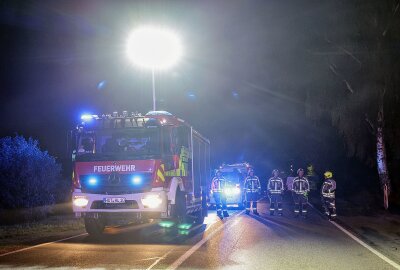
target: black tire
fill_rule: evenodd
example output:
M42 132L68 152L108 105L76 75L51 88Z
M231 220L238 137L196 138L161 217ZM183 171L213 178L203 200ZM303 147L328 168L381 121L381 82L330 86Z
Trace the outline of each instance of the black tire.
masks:
M102 219L98 218L93 218L85 217L84 219L86 232L91 236L97 237L102 236L105 228L105 223Z
M202 211L198 211L195 215L195 217L193 221L195 222L193 223L199 224L203 224L205 219L205 217Z
M207 197L207 193L203 191L202 194L202 212L203 218L208 216L208 212Z
M180 191L180 189L177 189L175 203L176 204L172 205L172 218L174 222L179 223L183 223L187 221L186 207L186 203L185 196L184 192Z

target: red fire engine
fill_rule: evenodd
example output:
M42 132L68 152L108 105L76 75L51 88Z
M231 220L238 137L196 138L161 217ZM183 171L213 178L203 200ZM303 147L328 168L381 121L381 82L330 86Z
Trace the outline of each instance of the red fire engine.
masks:
M114 113L110 115L82 115L82 123L72 132L73 183L73 210L77 217L83 217L88 234L97 235L103 233L105 226L134 221L143 221L151 219L168 219L178 222L194 222L203 223L204 218L207 214L207 185L210 175L210 142L185 121L165 111L152 111L143 116L139 114L128 114L125 110L121 115Z

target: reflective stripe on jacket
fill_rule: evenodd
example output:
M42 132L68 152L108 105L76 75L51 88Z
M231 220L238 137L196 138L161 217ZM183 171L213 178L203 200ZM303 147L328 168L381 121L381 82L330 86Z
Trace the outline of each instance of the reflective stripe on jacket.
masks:
M211 188L212 192L223 192L225 188L226 184L226 179L223 177L214 177L212 181Z
M276 178L273 177L268 180L267 188L269 193L274 194L282 194L284 190L284 186L283 181L282 179L278 177Z
M246 192L259 192L261 188L260 182L258 177L256 176L250 177L252 176L249 176L245 178L244 188Z
M334 179L326 179L323 183L321 189L321 194L323 197L334 198L335 198L336 183Z
M299 178L301 177L297 177L293 180L293 184L292 189L296 194L301 194L303 195L311 190L310 189L309 183L307 178L305 177Z

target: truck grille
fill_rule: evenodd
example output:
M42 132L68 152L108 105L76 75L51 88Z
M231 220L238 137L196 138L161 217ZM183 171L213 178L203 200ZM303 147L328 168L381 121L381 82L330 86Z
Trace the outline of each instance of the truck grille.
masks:
M91 209L139 209L137 201L133 200L128 200L124 202L126 203L119 203L111 204L105 203L102 201L94 201L91 206Z
M83 193L100 194L113 195L128 194L141 193L146 192L151 190L151 174L116 174L102 175L80 175L80 180L82 191ZM140 181L139 184L133 181L134 177L139 177Z

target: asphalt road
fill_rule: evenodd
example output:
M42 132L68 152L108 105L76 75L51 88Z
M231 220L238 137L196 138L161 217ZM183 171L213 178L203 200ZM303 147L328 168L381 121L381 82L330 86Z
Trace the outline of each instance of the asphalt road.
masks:
M108 228L103 239L97 240L85 235L59 242L0 257L0 269L12 268L27 269L55 268L60 269L176 269L302 269L396 269L356 242L319 215L315 210L311 210L307 219L294 218L288 208L282 217L265 215L267 204L259 203L260 217L245 215L242 211L230 210L231 217L220 221L213 210L206 220L207 224L189 229L163 228L156 224L129 226L114 228Z

